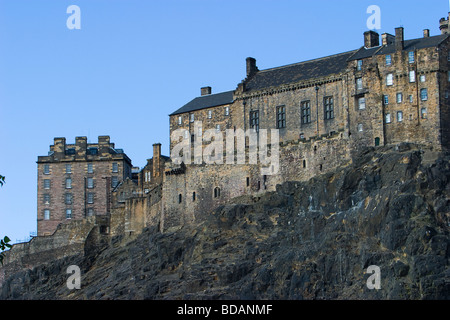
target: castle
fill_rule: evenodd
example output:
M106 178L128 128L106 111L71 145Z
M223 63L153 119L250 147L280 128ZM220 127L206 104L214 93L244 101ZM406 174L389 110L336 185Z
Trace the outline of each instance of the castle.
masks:
M256 196L276 189L277 185L287 181L303 181L351 162L355 152L363 148L406 142L420 143L438 151L450 149L449 112L450 69L449 18L440 21L441 35L430 36L430 31L425 29L421 38L404 40L404 28L395 28L395 34L379 34L373 31L364 32L362 48L330 56L260 71L254 58L246 58L246 77L235 90L214 94L210 86L201 88L201 95L170 114L170 143L171 157L161 155L161 144L154 144L153 156L143 169L133 168L130 160L121 149L116 149L107 136L101 136L97 144L88 144L85 137L77 137L74 145L66 144L65 138L56 138L48 155L38 158L38 236L51 235L59 224L95 215L103 233L112 234L116 233L135 234L147 226L158 226L161 232L190 223L200 222L203 215L239 196ZM267 139L268 153L278 156L273 163L251 162L248 155L251 150L251 135L255 132L257 141L262 142L262 130L270 130L277 133L278 140ZM220 159L226 148L215 147L222 142L232 143L232 160L238 159L239 132L245 133L241 146L245 152L242 163L206 161L205 150ZM182 163L173 161L173 155L182 157ZM205 133L216 132L205 139ZM225 132L232 134L225 138Z

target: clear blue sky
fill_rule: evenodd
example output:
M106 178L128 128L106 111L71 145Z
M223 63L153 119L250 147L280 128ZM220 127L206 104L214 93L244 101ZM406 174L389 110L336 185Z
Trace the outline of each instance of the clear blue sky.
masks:
M169 114L200 94L200 87L211 86L214 93L233 90L245 76L245 57L256 57L259 69L271 68L359 48L363 45L363 32L367 30L366 22L370 15L365 12L369 5L378 5L381 10L381 32L394 33L394 27L404 26L406 39L422 37L422 29L431 29L431 35L439 35L439 19L448 15L449 5L448 0L432 0L428 2L416 0L315 0L112 0L0 0L0 174L6 176L6 183L0 190L0 237L7 235L14 241L25 238L36 229L37 156L47 154L54 137L66 137L69 144L73 143L76 136L87 136L90 142L96 142L99 135L110 135L117 148L123 148L136 166L143 167L147 158L152 158L152 143L159 142L163 144L163 153L169 155ZM81 10L81 30L69 30L66 25L68 5L77 4Z

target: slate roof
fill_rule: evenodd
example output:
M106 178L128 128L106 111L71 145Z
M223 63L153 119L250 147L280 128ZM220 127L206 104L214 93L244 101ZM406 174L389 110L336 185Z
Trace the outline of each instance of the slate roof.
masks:
M425 38L426 37L416 39L408 40L404 40L404 51L413 51L419 49L433 47L437 46L449 36L448 34L444 34ZM382 55L391 54L395 52L395 43L390 44L367 49L368 48L363 47L356 52L353 56L349 58L349 61L362 59L370 57L374 55Z
M324 77L333 74L337 74L345 70L347 66L347 61L357 50L347 52L321 58L307 61L285 66L258 71L253 77L246 82L245 87L246 91L258 90L301 81L316 78Z
M171 116L184 113L190 112L207 108L219 106L233 103L233 95L234 91L229 91L221 93L214 94L198 97L194 99L176 111L169 115Z

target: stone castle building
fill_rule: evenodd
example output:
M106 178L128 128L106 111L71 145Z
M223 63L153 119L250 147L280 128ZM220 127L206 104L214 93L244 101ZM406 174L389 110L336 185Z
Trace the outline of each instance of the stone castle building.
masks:
M189 223L199 222L204 215L233 198L243 196L257 196L262 193L275 190L277 185L288 180L303 181L351 162L355 152L362 148L409 142L426 145L436 150L445 150L450 148L449 113L450 70L449 19L442 18L440 22L441 35L431 36L429 30L425 30L420 38L404 40L404 28L396 28L394 34L379 34L373 31L365 31L361 47L350 51L299 63L259 71L255 58L246 58L247 77L233 90L214 94L210 86L201 88L201 95L170 114L170 142L171 158L161 155L161 144L155 144L152 157L143 169L132 174L130 160L122 153L108 153L112 148L102 149L101 153L108 158L102 161L85 153L87 145L77 138L74 155L68 155L63 142L57 139L51 149L55 154L39 158L38 165L39 184L38 235L46 234L67 217L68 204L63 202L67 193L63 179L71 173L64 173L66 164L72 164L75 179L75 167L79 173L77 190L73 189L72 218L81 218L91 212L110 215L110 232L138 233L145 226L156 225L163 231ZM244 138L245 162L216 164L206 161L204 154L216 141L232 143L233 154L238 153L238 136L233 136L228 141L224 132L236 133L240 130L248 135ZM268 139L270 154L279 151L275 164L249 163L250 133L258 133L264 129L278 131L279 141ZM88 179L88 162L106 165L101 174L95 177L95 194L99 199L92 211L86 200L89 191L83 179ZM45 165L52 166L50 173L54 176L51 192L45 192ZM174 152L181 143L186 143L181 155L186 161L179 163L173 161ZM203 137L206 130L217 132L215 139ZM103 177L116 181L118 185L100 182ZM113 163L119 165L119 175L113 175ZM225 152L225 148L213 151L215 156ZM200 143L200 157L196 152L195 143ZM50 195L50 204L45 202L45 193Z

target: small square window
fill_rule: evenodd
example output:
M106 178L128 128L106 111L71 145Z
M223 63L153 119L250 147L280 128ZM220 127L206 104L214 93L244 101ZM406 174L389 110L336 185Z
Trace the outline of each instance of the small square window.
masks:
M387 113L385 117L385 122L387 123L391 123L391 114L389 113Z
M422 108L421 111L421 118L423 119L427 119L427 108Z
M87 203L89 204L93 204L94 202L94 193L88 193L87 196Z
M362 60L358 60L357 63L357 70L360 71L362 70L363 61Z
M358 101L358 106L359 110L362 110L366 108L366 99L364 98L359 98Z
M427 89L425 88L423 89L421 89L420 92L421 99L422 101L426 101L428 100L428 96Z
M386 65L389 66L392 64L392 59L391 55L386 55Z
M356 86L357 90L362 90L363 88L363 83L362 78L357 78L356 81Z
M87 188L91 189L94 188L94 179L90 177L88 177L87 180Z
M410 70L412 71L409 71L409 82L412 83L416 81L415 71L414 70Z
M388 86L392 86L393 84L394 79L393 74L388 74L386 80L386 85Z

